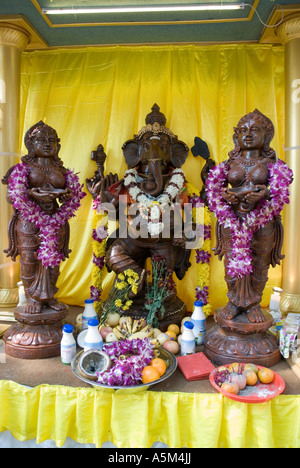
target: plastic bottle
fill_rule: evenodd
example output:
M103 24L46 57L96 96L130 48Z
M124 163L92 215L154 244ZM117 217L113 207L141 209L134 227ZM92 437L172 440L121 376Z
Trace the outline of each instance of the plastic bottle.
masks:
M98 349L102 350L103 348L103 340L99 331L99 323L98 319L91 319L89 320L88 321L88 330L85 337L84 342L84 351L86 351L89 349Z
M70 324L65 324L63 327L63 334L60 347L61 351L61 360L63 364L70 365L72 360L76 355L76 343L73 334L74 327Z
M85 302L85 307L82 316L82 330L84 330L88 328L88 320L93 319L97 319L97 314L94 307L94 300L92 299L86 299Z
M191 317L191 321L194 325L193 332L196 339L196 345L200 345L204 344L204 340L206 327L206 319L205 315L203 311L203 302L201 301L195 301L194 304L194 310Z
M195 352L195 344L196 346L195 337L193 332L194 324L190 321L185 321L184 324L183 331L181 339L181 354L182 356L192 354Z

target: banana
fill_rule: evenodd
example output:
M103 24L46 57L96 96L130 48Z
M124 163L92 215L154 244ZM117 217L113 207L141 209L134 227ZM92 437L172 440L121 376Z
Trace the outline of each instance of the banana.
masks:
M122 340L126 339L126 337L118 327L114 327L113 329L113 333L115 334L118 339L118 340Z
M132 332L132 318L128 316L126 322L125 322L129 333L131 334Z
M161 346L159 341L155 338L156 339L152 339L150 343L156 348L159 348Z
M140 329L143 323L143 319L135 319L133 323L132 330L132 334L136 333L136 332L140 331Z
M137 332L133 334L129 337L129 340L138 339L136 338L142 339L150 337L148 336L150 335L146 332L138 331L140 332Z

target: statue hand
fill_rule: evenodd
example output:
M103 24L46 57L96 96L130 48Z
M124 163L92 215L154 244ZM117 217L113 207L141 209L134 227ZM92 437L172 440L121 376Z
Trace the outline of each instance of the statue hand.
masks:
M119 195L122 188L122 187L121 183L116 189L116 190L115 194L113 194L107 189L118 182L119 182L118 175L119 174L114 174L110 173L103 179L102 180L100 186L100 194L101 202L104 203L112 203L115 207L118 205L119 201Z
M67 201L72 198L73 193L71 189L69 188L67 188L64 192L59 198L60 203L62 203L62 204L66 202Z
M223 190L222 188L222 196L228 203L237 204L238 204L239 201L236 195L228 188L224 188Z
M260 200L264 198L268 198L269 192L269 191L265 185L257 185L253 191L249 193L245 196L245 201L250 204L256 203L260 201Z
M41 190L40 188L33 188L28 190L28 196L32 198L34 200L40 203L50 203L54 201L56 197L55 193Z
M102 180L103 180L100 176L98 172L96 171L94 176L91 178L90 179L86 179L87 188L94 200L97 197L100 192Z

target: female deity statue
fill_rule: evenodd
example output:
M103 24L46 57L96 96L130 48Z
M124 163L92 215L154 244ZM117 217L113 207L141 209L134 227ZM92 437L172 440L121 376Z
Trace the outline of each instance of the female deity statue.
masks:
M232 320L241 313L245 313L250 323L262 323L266 320L260 305L263 291L268 278L268 269L271 264L274 268L283 258L281 251L283 236L283 230L280 213L284 206L289 200L289 186L292 181L292 172L285 163L277 158L274 150L269 146L274 134L274 127L270 119L256 109L240 119L233 135L234 148L229 154L229 159L215 167L210 172L207 181L207 190L208 206L215 214L217 218L216 232L217 236L217 244L215 252L221 260L224 255L225 277L228 289L228 303L218 315L226 320Z
M58 301L54 296L58 290L56 284L59 274L59 268L60 262L68 258L70 251L68 247L69 241L69 227L68 220L75 215L75 211L79 208L81 199L85 195L79 182L78 176L64 167L58 155L60 148L59 139L54 129L40 121L28 130L24 139L28 154L22 157L22 162L9 169L2 182L8 185L7 199L14 206L14 212L10 222L8 231L10 244L6 252L15 261L17 256L20 255L20 275L24 286L27 302L24 312L28 314L39 314L44 306L57 311L63 311L67 307Z

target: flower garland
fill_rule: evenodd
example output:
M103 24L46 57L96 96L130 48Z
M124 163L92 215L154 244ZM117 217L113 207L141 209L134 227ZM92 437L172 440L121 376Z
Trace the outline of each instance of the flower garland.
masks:
M59 265L61 261L65 259L63 252L59 252L58 244L59 240L58 234L60 229L70 218L75 216L75 213L80 205L80 201L86 194L82 190L82 186L77 175L72 170L67 170L64 174L66 184L66 188L72 189L72 197L60 206L53 215L48 215L32 200L27 196L28 182L28 176L31 168L25 163L19 163L14 168L10 175L8 182L8 193L13 205L14 209L18 211L22 218L35 225L39 230L40 245L37 251L37 259L46 267L54 267Z
M134 386L142 383L142 371L145 366L149 365L154 357L154 347L148 339L133 339L109 343L109 345L104 345L103 350L111 357L112 364L110 369L101 373L97 373L98 381L103 384L111 386Z
M205 206L200 196L200 191L191 184L187 182L187 193L189 202L192 206L192 214L193 220L196 224L201 237L202 235L204 239L203 245L200 248L195 250L196 254L197 274L197 285L195 290L196 294L196 300L202 301L204 306L203 310L206 316L210 315L212 311L212 307L208 302L209 288L210 280L209 282L210 269L209 265L211 256L210 249L211 251L211 213L207 206Z
M106 243L108 235L108 216L98 197L93 203L92 207L94 212L93 217L92 246L93 258L91 278L90 296L94 299L96 312L101 313L101 297L105 263Z
M138 186L139 177L136 169L134 168L126 171L124 175L124 184L128 189L129 194L133 200L138 203L141 215L146 219L150 219L147 225L148 232L152 235L156 235L161 233L165 225L160 221L161 213L168 207L172 206L175 199L182 191L185 181L184 172L180 169L174 169L171 177L163 193L158 196L157 198L151 197L141 190Z
M250 275L253 270L251 250L251 243L253 234L260 228L263 227L282 211L284 205L289 203L289 186L292 181L292 170L282 161L278 159L277 163L268 163L270 194L270 200L263 199L259 203L256 209L248 213L243 220L237 217L230 205L222 198L222 189L227 186L227 175L229 171L229 166L227 161L221 163L210 171L206 182L207 186L207 195L209 207L215 214L220 224L225 228L230 228L232 240L232 249L228 259L227 273L231 276L241 278L246 275Z

